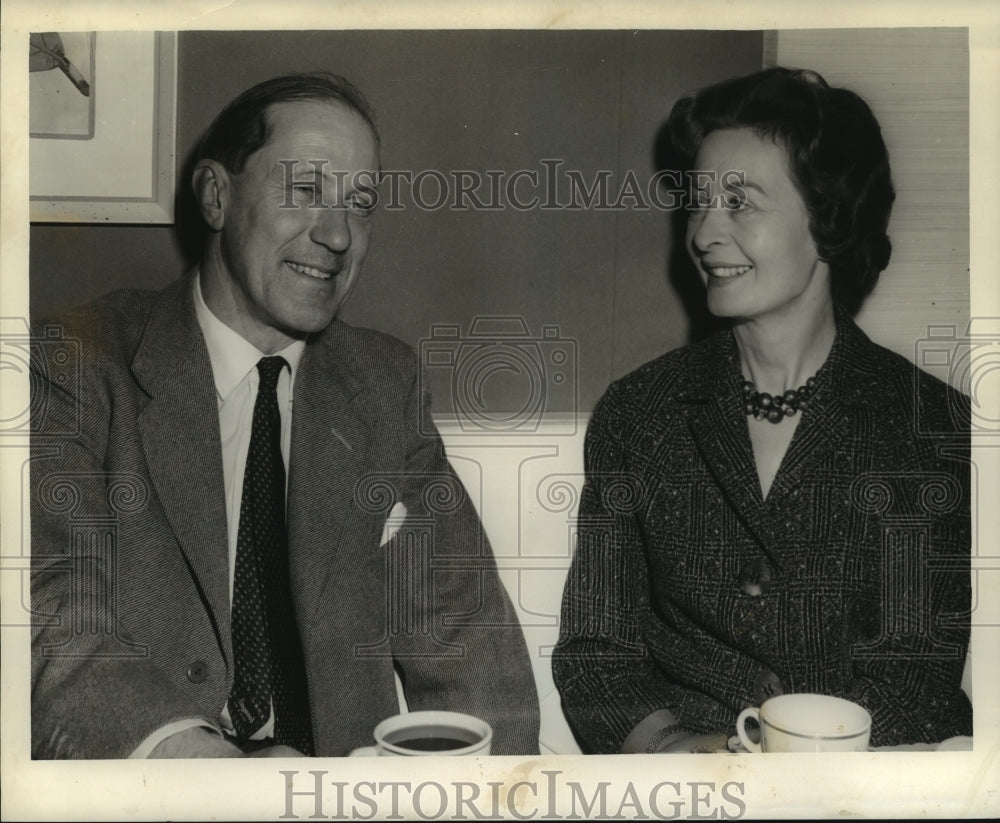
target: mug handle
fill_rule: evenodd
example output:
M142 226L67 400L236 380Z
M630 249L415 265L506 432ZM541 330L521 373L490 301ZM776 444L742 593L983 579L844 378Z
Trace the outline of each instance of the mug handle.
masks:
M760 720L759 708L755 707L750 707L743 710L738 717L736 725L737 734L741 743L749 752L758 753L762 751L760 744L752 741L748 736L745 730L745 721L749 718L754 718L759 724Z
M378 756L378 750L373 746L366 746L354 749L349 753L348 757L369 756Z

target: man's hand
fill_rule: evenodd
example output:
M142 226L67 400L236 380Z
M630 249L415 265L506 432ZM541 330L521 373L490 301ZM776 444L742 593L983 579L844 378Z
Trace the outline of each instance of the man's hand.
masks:
M266 758L289 757L305 757L305 755L291 747L286 745L276 745L268 747L262 748L243 755L247 757Z
M666 748L662 749L660 753L704 753L727 752L728 737L724 734L710 734L700 735L692 734L683 736L672 741Z
M149 758L205 758L244 757L244 753L236 746L206 728L196 727L186 729L171 736L160 742L150 753Z
M302 753L287 745L276 745L259 748L249 752L244 752L236 745L203 727L197 727L184 730L165 739L150 752L149 758L212 758L235 757L274 758L283 757L305 757Z

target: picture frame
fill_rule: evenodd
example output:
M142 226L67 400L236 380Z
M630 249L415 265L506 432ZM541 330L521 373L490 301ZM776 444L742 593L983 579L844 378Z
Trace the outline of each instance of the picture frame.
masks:
M31 222L159 224L173 224L176 157L177 36L175 32L134 31L96 32L93 66L94 130L89 139L64 139L59 136L31 136L29 143L29 180Z

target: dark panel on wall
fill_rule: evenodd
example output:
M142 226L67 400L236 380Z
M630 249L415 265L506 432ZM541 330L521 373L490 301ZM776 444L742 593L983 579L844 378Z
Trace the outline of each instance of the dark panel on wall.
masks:
M590 410L610 380L688 339L689 320L669 270L673 249L669 214L625 197L620 208L569 208L571 175L590 187L604 175L611 206L630 171L644 188L654 171L654 140L674 100L683 93L724 77L759 69L763 57L761 32L645 31L502 31L184 32L179 37L178 157L182 163L217 110L243 88L277 73L322 68L355 78L376 107L383 143L383 168L423 176L422 209L408 184L399 180L399 210L384 210L377 216L372 248L360 283L342 315L350 322L383 329L417 346L443 324L458 325L467 333L475 317L502 315L520 319L533 340L548 326L575 344L581 374L574 391L553 394L551 411ZM31 310L36 317L124 286L161 287L186 267L182 246L171 227L33 226L31 240ZM500 209L455 208L457 171L480 174L477 198ZM498 379L486 400L500 408L520 400L506 396ZM439 173L445 177L449 198L437 206ZM525 171L512 193L505 189L517 170ZM537 197L534 208L513 208L510 195L528 205ZM486 171L496 172L501 188L492 190Z

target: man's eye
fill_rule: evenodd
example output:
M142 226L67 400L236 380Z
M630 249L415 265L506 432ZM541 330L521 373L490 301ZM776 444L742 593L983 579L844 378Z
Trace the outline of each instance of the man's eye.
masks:
M374 209L376 205L376 199L369 197L352 197L349 202L349 208L356 213L364 215L370 214Z
M302 182L298 183L293 183L289 186L290 198L293 203L298 207L316 207L322 205L322 188L314 182Z
M300 183L292 183L290 187L292 195L296 201L301 202L305 201L312 202L318 199L320 189L315 183L309 182L304 182Z

